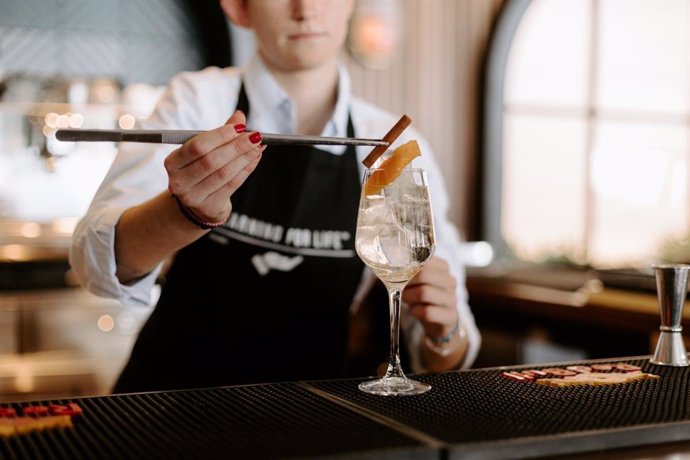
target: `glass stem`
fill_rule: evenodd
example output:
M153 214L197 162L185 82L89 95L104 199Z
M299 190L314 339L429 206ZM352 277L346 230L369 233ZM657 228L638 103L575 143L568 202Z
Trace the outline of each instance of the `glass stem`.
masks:
M401 301L402 293L404 286L395 285L397 286L386 286L389 298L390 332L390 345L389 362L385 378L390 378L394 377L401 378L406 378L402 370L400 359L399 340Z

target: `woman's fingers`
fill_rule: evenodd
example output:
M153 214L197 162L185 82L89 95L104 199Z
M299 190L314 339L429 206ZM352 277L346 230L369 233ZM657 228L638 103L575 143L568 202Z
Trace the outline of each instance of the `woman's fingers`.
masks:
M456 294L457 282L455 278L451 273L447 262L442 258L435 256L430 259L408 285L403 292L403 300L408 303L415 303L445 305L451 308L455 308L456 302Z
M246 119L244 114L240 111L235 111L221 127L201 133L189 140L181 147L168 156L165 163L166 169L171 170L181 169L205 155L206 153L215 149L226 143L231 141L240 134L246 132Z
M223 187L209 195L207 199L209 201L222 203L226 201L228 197L232 195L244 182L254 170L260 161L262 153L264 149L263 147L258 156L237 173L232 180L225 184Z
M233 125L226 125L209 131L203 132L195 136L168 156L165 161L165 167L169 172L183 169L203 158L210 152L231 142L245 132L238 132L238 130L246 129L243 124L237 124Z
M403 301L409 304L421 304L446 306L448 308L455 308L456 300L455 291L429 284L416 284L416 285L406 287L403 293Z
M431 305L416 305L410 307L410 313L421 322L427 336L434 338L446 336L454 327L457 321L457 311L449 309L444 307Z
M449 264L443 259L437 256L434 256L428 261L416 276L412 279L408 285L408 287L421 284L430 284L439 286L454 292L457 286L457 282L454 276L450 272Z
M421 322L427 335L434 337L440 337L449 333L456 324L458 315L457 310L457 299L456 292L457 282L455 278L450 272L449 266L445 260L439 257L432 257L403 291L403 301L409 305L411 314Z
M450 330L454 325L457 318L457 312L442 306L418 304L410 307L410 313L424 324L426 329L427 326L442 328L446 327Z
M228 143L222 145L207 153L183 169L176 171L175 178L178 183L170 184L173 192L182 196L190 195L188 205L195 206L207 196L223 188L227 183L234 183L236 174L242 171L255 160L266 148L260 145L260 137L255 136L256 133L244 133L236 137Z
M198 186L203 187L213 191L209 193L209 198L214 198L217 194L225 199L234 193L254 170L258 164L266 147L267 146L261 146L253 151L251 155L244 155L228 163L214 175L209 177Z
M241 111L237 111L228 118L224 126L201 133L188 141L181 147L170 154L165 160L165 166L170 179L169 187L177 196L182 196L205 179L217 172L221 179L228 174L228 169L222 170L228 163L243 155L247 155L250 160L254 158L258 152L254 149L260 145L260 133L246 133L246 117ZM207 195L215 190L206 190ZM219 184L216 189L220 188L224 184Z
M230 206L228 198L242 184L257 165L266 146L261 146L261 135L257 132L246 133L246 118L242 112L236 111L226 122L224 126L199 134L171 153L165 160L165 167L169 177L169 190L187 207L202 216L211 216L226 215Z
M233 126L238 124L245 125L246 123L246 117L244 113L240 110L236 110L228 119L225 123L225 125L231 125Z

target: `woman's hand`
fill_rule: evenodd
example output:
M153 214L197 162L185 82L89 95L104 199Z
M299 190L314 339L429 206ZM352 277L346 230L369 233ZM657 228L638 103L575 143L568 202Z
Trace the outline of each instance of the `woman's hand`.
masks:
M261 143L260 133L246 133L246 119L244 114L238 111L233 114L222 127L199 134L168 155L164 162L168 177L168 190L177 198L176 204L167 192L162 192L148 201L128 209L123 213L116 227L115 246L117 269L116 274L121 283L128 283L154 270L157 265L174 255L178 251L203 235L201 224L220 224L227 220L231 210L230 196L238 189L257 165L265 148ZM179 222L187 222L186 227Z
M432 257L406 287L403 292L402 300L409 305L410 313L422 323L427 339L423 341L421 352L426 367L433 371L443 371L459 367L467 349L468 344L459 321L456 296L457 281L450 271L448 263L440 257ZM434 339L448 338L439 346L434 343Z
M199 134L168 155L164 162L168 177L170 191L179 201L184 206L196 216L208 222L218 222L227 219L231 211L231 204L229 198L243 183L257 165L266 146L261 146L261 137L258 132L246 133L246 116L237 110L226 122L224 126Z
M451 274L447 262L442 258L434 256L426 263L420 271L410 282L404 290L402 300L409 305L411 314L421 322L428 337L433 339L446 336L454 329L458 320L456 289L457 285L455 277Z

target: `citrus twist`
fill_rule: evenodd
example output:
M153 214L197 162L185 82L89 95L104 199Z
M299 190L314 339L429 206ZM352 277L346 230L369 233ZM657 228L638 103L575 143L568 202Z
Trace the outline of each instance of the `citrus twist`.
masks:
M405 167L416 157L421 155L419 146L416 140L411 140L394 149L390 157L383 161L381 165L370 175L364 186L366 195L378 194L382 189L394 181L400 174Z

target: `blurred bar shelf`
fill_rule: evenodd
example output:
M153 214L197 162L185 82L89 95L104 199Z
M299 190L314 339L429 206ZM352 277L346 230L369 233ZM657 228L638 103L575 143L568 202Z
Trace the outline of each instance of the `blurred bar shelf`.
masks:
M630 356L652 354L657 341L660 322L659 306L655 289L627 288L602 282L594 271L581 269L547 267L531 268L510 271L471 270L468 274L467 285L470 304L480 329L487 340L483 345L478 364L483 367L499 365L515 365L530 362L522 353L524 343L534 337L568 348L581 350L584 358L594 359L612 356ZM684 308L683 322L690 320L690 308ZM491 350L493 337L499 350Z

